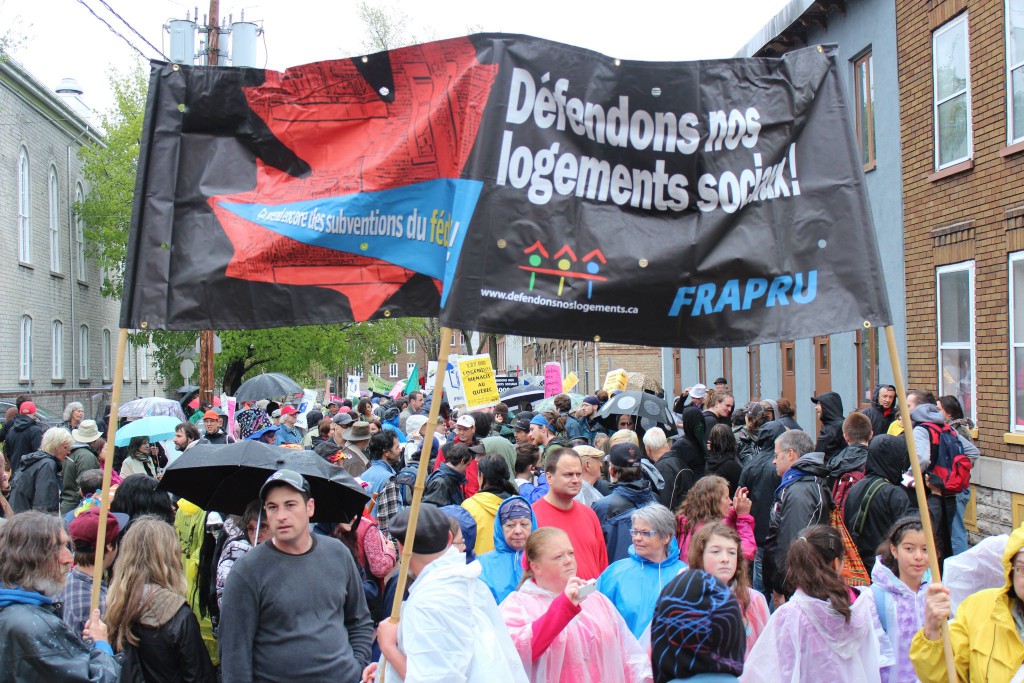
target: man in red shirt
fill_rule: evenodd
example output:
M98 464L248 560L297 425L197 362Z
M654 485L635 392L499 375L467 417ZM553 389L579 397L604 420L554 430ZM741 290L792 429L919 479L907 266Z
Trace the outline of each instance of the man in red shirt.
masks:
M574 500L582 485L582 463L578 454L570 448L563 447L549 452L545 458L545 472L549 487L548 493L533 504L538 527L551 526L565 531L571 542L577 562L577 576L584 579L596 579L608 565L607 548L598 518L592 509Z

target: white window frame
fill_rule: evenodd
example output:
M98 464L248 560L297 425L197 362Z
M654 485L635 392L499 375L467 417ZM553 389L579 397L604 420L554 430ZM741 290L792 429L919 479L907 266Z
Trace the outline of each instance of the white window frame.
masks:
M79 371L79 379L85 381L89 379L89 329L87 325L82 324L79 330L79 358L80 362Z
M137 372L140 382L149 382L149 363L148 344L138 349L140 356L137 361Z
M389 366L389 377L397 379L398 377L398 363L391 363Z
M937 379L937 387L938 395L942 395L942 350L970 350L970 368L972 384L970 410L965 412L965 416L971 418L977 425L976 322L976 295L975 262L972 260L936 267L936 299ZM955 342L943 343L941 338L942 320L940 289L939 281L942 275L959 271L967 271L969 276L970 304L970 341L966 343L962 342Z
M102 332L102 380L108 383L111 379L111 333L109 329L104 329Z
M131 381L131 361L133 349L132 344L127 343L124 358L124 364L122 370L122 381L126 383Z
M75 262L77 273L77 279L84 282L87 278L86 248L84 232L84 219L76 213L75 220L75 235L76 239L75 252ZM76 204L81 204L84 200L84 189L81 183L76 183Z
M932 36L933 109L933 132L934 164L935 170L940 170L968 160L973 159L973 126L971 88L970 49L968 13L964 12L935 30ZM951 95L940 102L937 97L936 41L942 35L959 27L963 24L966 60L966 85L964 90ZM948 161L940 165L940 153L941 143L939 137L939 106L958 97L962 93L966 93L967 129L967 149L966 156Z
M64 380L63 363L63 322L55 319L52 323L51 351L52 355L52 379L56 381Z
M20 263L31 264L31 175L30 161L26 148L22 146L19 152L17 171L18 189L18 259Z
M416 340L412 338L408 338L406 341L406 354L416 354Z
M371 365L371 374L379 377L381 375L380 368L380 363L376 363Z
M1024 15L1024 0L1005 0L1005 33L1007 108L1007 146L1024 141L1024 128L1018 137L1014 137L1013 124L1014 120L1013 95L1013 72L1019 69L1024 71L1024 46L1022 46L1022 60L1014 64L1011 60L1011 24L1010 20L1014 3L1018 5L1017 11Z
M389 352L394 355L397 355L399 352L399 347L397 344L393 344L389 346Z
M33 359L32 346L32 317L24 314L21 318L20 345L19 370L19 381L31 381L32 375L32 363Z
M412 362L407 362L406 378L410 378L418 363Z
M51 166L49 170L48 187L48 212L50 255L50 271L56 273L61 273L62 264L60 238L60 188L55 167Z
M1019 251L1009 254L1008 265L1009 345L1010 402L1010 432L1024 432L1024 425L1017 425L1016 402L1015 398L1017 389L1016 374L1014 370L1014 363L1015 349L1024 348L1024 338L1016 339L1014 321L1018 306L1014 299L1014 262L1024 262L1024 251ZM1024 316L1024 300L1020 304L1020 313Z

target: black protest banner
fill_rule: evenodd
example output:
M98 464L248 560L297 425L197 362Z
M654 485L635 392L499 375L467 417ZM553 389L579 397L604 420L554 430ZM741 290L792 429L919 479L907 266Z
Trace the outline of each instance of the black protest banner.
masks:
M622 61L570 46L528 37L487 34L415 46L361 58L301 66L283 72L154 65L129 247L122 325L178 329L261 327L438 314L444 326L493 332L681 346L737 345L825 334L890 322L885 290L861 172L832 49L809 48L775 59L664 63Z

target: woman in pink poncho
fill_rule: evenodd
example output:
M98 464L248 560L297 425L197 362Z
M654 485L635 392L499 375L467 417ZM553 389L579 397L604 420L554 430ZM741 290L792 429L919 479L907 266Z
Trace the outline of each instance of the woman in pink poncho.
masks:
M680 560L687 561L691 539L706 523L720 521L737 531L741 539L742 553L749 562L753 562L757 549L754 533L754 518L750 513L752 506L746 487L740 487L732 499L729 495L729 485L725 478L713 475L707 475L696 482L679 508L677 518L677 539L680 550Z
M523 558L526 569L521 586L501 603L500 610L532 683L647 683L653 680L650 658L641 647L612 603L598 591L581 598L578 591L589 583L576 577L576 563L572 547L567 535L558 528L546 527L534 531L528 539Z
M740 680L744 683L802 683L807 682L880 683L878 642L873 625L874 618L870 599L860 599L852 603L850 590L840 577L843 563L843 544L839 533L827 525L816 525L806 528L790 547L787 555L788 579L796 589L794 595L774 613L749 654Z

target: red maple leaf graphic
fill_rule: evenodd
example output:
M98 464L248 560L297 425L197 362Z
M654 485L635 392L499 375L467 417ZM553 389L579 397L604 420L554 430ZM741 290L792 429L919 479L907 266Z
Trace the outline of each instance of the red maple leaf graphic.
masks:
M366 320L416 273L378 259L307 245L274 232L217 205L221 202L271 205L384 190L441 178L460 178L473 143L499 67L478 63L473 45L466 37L395 50L389 54L395 86L394 102L384 102L348 60L321 62L292 68L283 73L268 71L263 85L245 89L248 104L280 141L308 163L312 171L300 179L257 161L256 185L252 191L211 197L208 201L235 249L226 275L244 280L327 287L347 295L355 321Z

